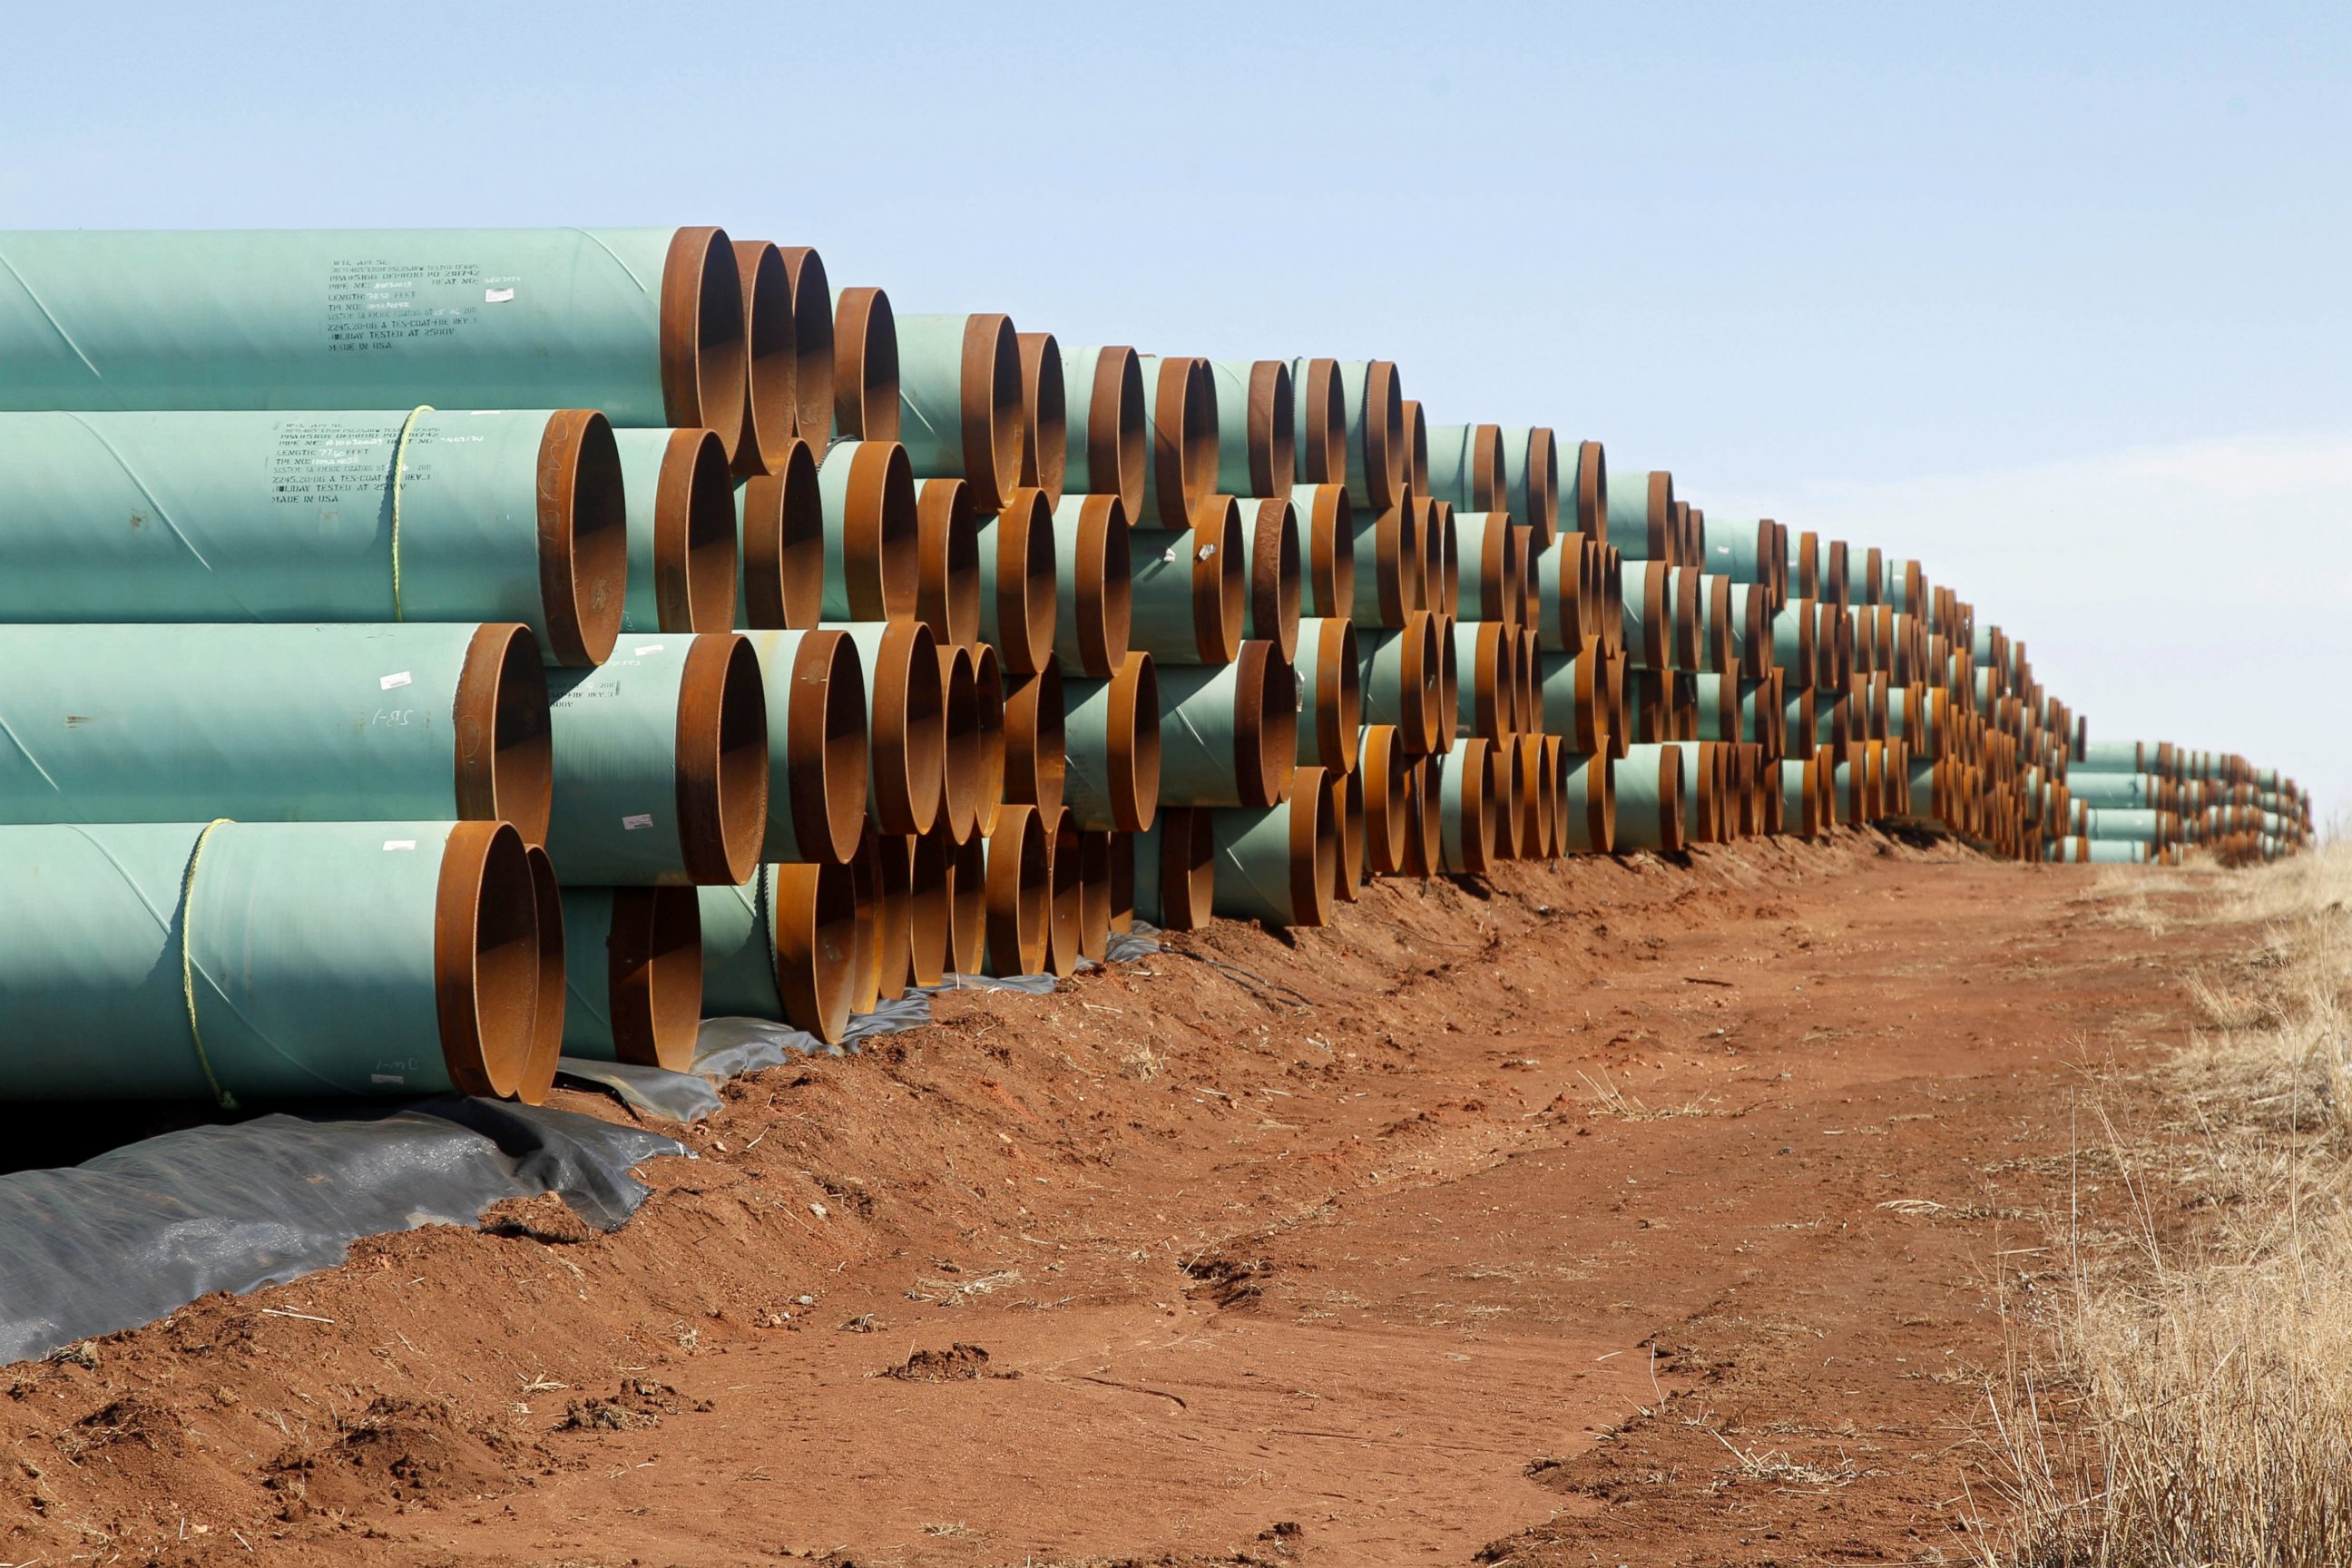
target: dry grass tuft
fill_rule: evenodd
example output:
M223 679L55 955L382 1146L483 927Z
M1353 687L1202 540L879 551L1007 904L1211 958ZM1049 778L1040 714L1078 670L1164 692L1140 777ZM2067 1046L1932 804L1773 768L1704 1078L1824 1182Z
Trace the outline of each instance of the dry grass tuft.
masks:
M2352 1562L2352 1209L2347 1206L2352 1143L2352 849L2332 847L2276 867L2210 880L2200 920L2245 922L2251 951L2227 973L2192 977L2188 990L2208 1023L2169 1068L2169 1088L2191 1113L2188 1138L2130 1141L2096 1112L2105 1149L2084 1149L2119 1174L2133 1217L2128 1227L2099 1231L2075 1213L2053 1245L2067 1265L2054 1289L2046 1276L2031 1309L2004 1299L2010 1361L1988 1393L2001 1492L2014 1522L1984 1548L1984 1563L2029 1568L2337 1568Z

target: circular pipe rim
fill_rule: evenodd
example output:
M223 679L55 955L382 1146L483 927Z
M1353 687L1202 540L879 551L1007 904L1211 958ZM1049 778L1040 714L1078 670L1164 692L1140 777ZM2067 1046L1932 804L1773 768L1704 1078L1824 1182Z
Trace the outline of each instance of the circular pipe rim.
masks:
M681 670L676 724L676 799L682 857L688 879L698 884L740 886L751 879L764 838L770 763L764 698L756 654L747 638L733 633L696 635Z
M1161 764L1159 687L1155 664L1149 651L1131 652L1109 682L1108 723L1109 744L1108 773L1114 824L1119 832L1148 832L1157 814Z
M824 515L815 447L795 436L785 442L782 455L768 473L745 479L740 492L741 534L740 572L746 627L716 629L803 629L814 626L821 616L824 571Z
M462 661L453 704L456 816L460 819L510 821L529 846L543 845L552 811L552 761L548 686L538 645L528 628L519 623L484 623L471 635Z
M1020 482L1026 416L1023 367L1018 335L1008 315L987 311L966 316L962 338L960 393L961 453L966 479L975 486L974 504L982 510L994 510Z
M877 287L856 286L841 289L835 307L834 401L834 435L839 438L896 442L899 435L899 370L894 312L886 292Z
M509 1091L520 1104L541 1105L551 1089L562 1051L566 995L564 934L561 888L551 858L541 846L526 845L526 857L531 877L539 955L530 1048Z
M827 853L820 858L842 864L854 857L866 817L869 787L870 747L868 697L855 645L845 632L822 629L803 634L794 650L784 752L785 778L795 839L805 850L822 846ZM801 701L803 693L822 689L823 702Z
M779 248L770 241L732 242L746 330L746 387L740 427L731 457L733 473L745 478L770 472L784 453L784 444L793 438L797 422L796 379L798 368L793 286Z
M715 430L674 430L666 444L656 476L653 548L657 626L666 633L688 633L732 630L740 562L733 482L723 445Z
M595 667L608 658L616 644L624 614L628 565L626 513L617 445L604 414L592 410L560 410L551 415L538 450L535 512L542 619L551 660L569 667Z
M828 1044L838 1044L845 1034L860 983L860 908L856 868L846 861L838 864L785 863L768 868L772 971L784 1019Z
M608 936L608 1000L615 1055L622 1061L681 1072L691 1068L701 1010L704 974L698 897L692 887L614 888L612 921Z
M1052 332L1017 332L1024 413L1018 484L1045 490L1049 503L1057 506L1065 491L1068 454L1067 424L1067 393L1059 342Z
M1006 689L1003 729L1006 754L1006 800L1029 805L1050 816L1063 808L1066 780L1066 710L1058 663L1049 663L1038 672L1013 678Z
M525 1081L538 1041L535 1026L546 959L538 918L539 896L524 841L511 826L501 822L461 822L454 825L445 844L436 889L434 963L436 1014L445 1068L458 1092L501 1097L511 1095Z
M831 289L821 258L813 247L777 247L790 285L794 351L793 433L805 442L822 443L830 437L834 402L835 327Z
M745 426L745 405L750 390L748 359L750 342L743 309L743 291L732 244L721 227L699 226L676 229L666 258L658 307L658 353L667 423L671 427L707 427L720 432L729 442L740 443Z
M978 539L978 517L964 479L950 477L923 479L917 483L918 531L916 616L929 625L942 647L971 647L981 640L982 586Z

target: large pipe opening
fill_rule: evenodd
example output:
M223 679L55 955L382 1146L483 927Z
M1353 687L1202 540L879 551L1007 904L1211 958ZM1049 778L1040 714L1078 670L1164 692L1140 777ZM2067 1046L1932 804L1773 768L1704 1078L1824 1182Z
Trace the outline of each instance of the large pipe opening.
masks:
M732 245L722 229L714 227L688 227L676 230L666 259L659 307L659 353L667 425L680 428L706 427L719 432L726 442L740 442L744 428L749 346L741 282Z
M730 633L698 637L686 658L680 679L676 737L676 799L683 858L690 880L699 884L740 885L751 878L764 837L770 762L764 697L756 654L746 638Z
M796 427L795 379L798 366L792 281L777 247L768 242L735 241L733 247L747 330L747 377L741 427L734 441L733 471L744 477L771 472L782 459Z
M460 822L453 827L444 847L436 889L434 951L437 1018L446 1070L460 1093L510 1096L524 1083L531 1062L545 960L539 926L539 897L525 845L511 825L493 822Z

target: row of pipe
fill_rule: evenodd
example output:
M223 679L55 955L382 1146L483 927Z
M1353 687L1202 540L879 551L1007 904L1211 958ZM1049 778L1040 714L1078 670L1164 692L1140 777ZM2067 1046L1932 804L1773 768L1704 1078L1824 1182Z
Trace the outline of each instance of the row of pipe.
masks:
M1710 519L1661 470L1609 474L1602 447L1536 427L1430 424L1388 361L1213 361L1062 342L997 314L898 314L882 289L832 286L815 252L686 229L0 235L0 840L25 940L0 947L0 993L26 1025L0 1052L0 1091L32 1099L464 1091L541 1098L561 1053L684 1068L705 1014L761 1016L837 1041L857 1013L956 973L1070 974L1139 920L1181 931L1220 917L1321 925L1376 877L1487 876L1504 860L1691 847L1872 823L1946 832L2017 859L2161 860L2200 845L2237 861L2289 854L2310 836L2308 796L2231 756L2103 745L2036 681L2024 648L1912 563L1753 518ZM91 1023L124 1046L81 1071Z

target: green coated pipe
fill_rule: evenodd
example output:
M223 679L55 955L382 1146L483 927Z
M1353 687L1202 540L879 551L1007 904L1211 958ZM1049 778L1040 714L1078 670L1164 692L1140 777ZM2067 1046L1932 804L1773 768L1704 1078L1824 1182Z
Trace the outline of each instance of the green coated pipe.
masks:
M792 437L769 473L743 479L734 490L739 568L734 626L738 628L803 628L815 624L822 615L824 524L819 470L814 447L805 440Z
M577 888L562 890L561 900L564 961L564 1004L561 1028L562 1055L688 1071L693 1058L703 999L703 955L698 889L668 888Z
M1615 808L1615 851L1637 849L1680 850L1685 844L1683 747L1675 744L1637 743L1628 746L1624 757L1614 762L1612 782Z
M1505 427L1501 432L1504 455L1504 491L1496 510L1505 510L1533 530L1533 543L1539 550L1550 547L1560 528L1559 456L1554 433L1549 427Z
M1494 750L1485 738L1465 735L1455 740L1449 751L1437 754L1437 784L1440 801L1440 832L1436 858L1440 869L1456 874L1485 875L1491 869L1496 811Z
M1350 503L1353 521L1351 574L1357 587L1355 620L1366 628L1403 626L1409 616L1428 608L1429 593L1419 506L1400 506L1376 511Z
M2123 773L2146 771L2155 765L2157 748L2154 743L2131 741L2093 741L2084 747L2077 766L2084 771Z
M695 227L592 229L30 231L0 234L0 409L386 409L459 398L478 407L596 406L620 426L712 427L732 445L744 427L749 343L736 255L721 229ZM788 406L761 411L759 423L786 428Z
M1397 506L1405 500L1409 458L1401 385L1394 364L1387 361L1340 362L1337 373L1346 410L1346 487L1353 502L1375 514Z
M1050 948L1053 895L1050 838L1038 809L1025 804L1008 804L1001 809L993 830L985 837L985 942L982 969L990 975L1013 976L1045 973Z
M1779 765L1784 830L1809 839L1818 837L1823 828L1820 812L1821 793L1819 782L1820 758L1810 756L1801 759L1783 760Z
M1355 570L1353 510L1343 488L1335 485L1300 484L1293 488L1290 498L1299 533L1302 560L1301 615L1323 618L1353 618L1355 612Z
M1421 755L1438 750L1444 720L1444 652L1437 617L1416 611L1402 629L1376 628L1360 631L1358 641L1362 713L1366 724L1394 725L1401 743L1409 754Z
M1002 313L897 315L899 436L918 477L961 477L966 481L977 511L998 510L1020 481L1025 404L1018 335L1010 319Z
M1720 842L1730 837L1725 816L1723 759L1724 748L1718 743L1682 744L1681 749L1685 841L1691 844Z
M1621 473L1608 493L1606 543L1618 550L1626 561L1668 562L1672 560L1672 531L1675 500L1671 473L1664 471Z
M0 1041L0 1097L10 1100L237 1099L516 1092L530 1065L542 963L535 892L524 844L509 826L489 822L244 823L0 826L0 1000L9 1024Z
M1111 495L1067 494L1052 513L1056 594L1055 650L1066 672L1106 679L1128 658L1132 634L1132 562L1130 531L1121 502Z
M944 797L948 744L945 679L930 628L918 621L847 622L822 628L845 633L856 648L866 679L867 755L866 810L873 831L887 835L922 834L932 830Z
M1158 669L1161 744L1160 803L1164 805L1265 807L1281 801L1296 766L1298 701L1295 671L1267 642L1246 641L1232 664L1214 666L1167 666Z
M1348 413L1346 395L1338 360L1327 358L1296 358L1290 363L1295 424L1296 482L1300 485L1332 485L1345 490Z
M904 447L890 441L843 440L833 443L819 464L818 476L824 530L820 619L835 621L899 619L914 616L918 607L920 525L918 493Z
M1302 541L1296 510L1288 499L1254 498L1236 500L1246 586L1248 637L1274 641L1286 658L1296 658L1304 589Z
M1605 751L1612 704L1606 690L1610 661L1597 650L1573 656L1542 653L1538 667L1542 704L1549 728L1566 740L1572 750L1585 753Z
M1780 697L1782 684L1776 680L1742 680L1738 681L1739 739L1763 747L1765 761L1778 761L1784 746L1785 708Z
M1490 424L1439 426L1428 429L1430 476L1428 495L1454 505L1459 512L1482 513L1500 509L1508 488L1501 426Z
M739 524L725 445L712 431L634 428L614 432L623 475L629 559L623 633L724 631L732 627L740 593Z
M844 863L855 853L866 818L870 784L870 718L864 661L856 641L837 628L803 631L756 631L740 634L757 661L765 714L770 778L761 857L775 861Z
M1150 456L1145 410L1145 390L1139 358L1131 347L1073 347L1061 351L1066 397L1065 493L1116 495L1130 522L1139 518L1144 502L1147 468Z
M1297 723L1297 762L1301 765L1318 765L1334 778L1352 773L1357 765L1362 724L1361 664L1354 626L1346 618L1318 618L1301 621L1296 672L1299 702Z
M1213 492L1219 463L1219 420L1215 383L1207 361L1199 358L1143 355L1138 358L1144 385L1144 414L1150 446L1142 504L1130 517L1137 526L1174 530L1188 527L1200 505Z
M562 874L581 885L738 884L748 879L758 857L768 808L769 744L759 664L751 644L734 634L664 635L641 642L630 638L597 670L556 670L550 679L554 800L546 845Z
M1209 811L1214 858L1213 910L1217 916L1260 921L1274 926L1319 926L1328 923L1336 898L1339 845L1324 772L1317 766L1299 767L1286 800L1271 807Z
M1606 754L1570 751L1564 754L1560 790L1560 826L1564 847L1570 853L1609 854L1616 847L1615 801L1612 763Z
M1213 812L1204 808L1164 807L1150 828L1133 836L1135 916L1167 931L1190 931L1203 928L1212 918L1215 894L1216 861Z
M786 1022L828 1043L838 1043L845 1032L858 980L861 915L856 869L850 865L768 864L742 885L696 888L702 963L702 1011L709 1016L747 1016Z
M1517 624L1526 591L1526 574L1532 565L1519 555L1520 530L1513 526L1512 514L1498 511L1457 512L1451 518L1456 538L1467 546L1459 549L1454 596L1441 606L1465 620Z
M527 627L493 625L319 626L0 626L0 823L182 821L227 815L242 820L509 820L530 845L546 838L551 789L548 680Z
M1774 538L1771 524L1759 519L1706 519L1702 529L1702 563L1708 571L1742 583L1769 584L1774 580L1775 564L1769 556Z
M1054 658L1058 635L1059 573L1053 516L1040 491L1018 490L1004 510L981 520L976 539L979 570L980 641L995 647L1008 672L1018 675L1034 674Z
M619 633L629 565L622 469L612 429L598 413L555 412L0 414L0 622L520 621L532 627L550 660L582 667L602 661Z
M2167 813L2151 808L2105 807L2094 806L2088 811L2084 832L2093 839L2130 840L2161 844L2168 840Z
M1161 716L1159 680L1150 654L1129 653L1117 673L1107 680L1071 676L1063 679L1065 770L1063 804L1080 831L1137 833L1148 828L1156 816L1160 791Z
M1219 458L1214 489L1233 495L1281 500L1289 497L1296 479L1297 421L1291 367L1286 361L1265 360L1251 362L1226 361L1211 363L1219 428Z
M1199 507L1191 526L1179 530L1139 529L1130 537L1131 589L1130 647L1151 653L1158 664L1223 664L1234 658L1247 629L1249 572L1240 510L1234 498L1216 495Z

